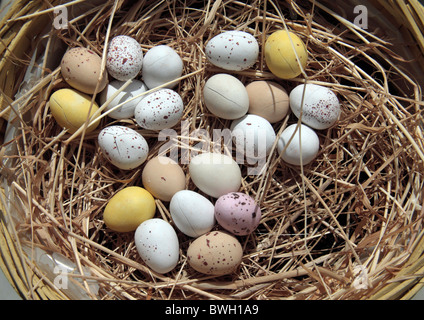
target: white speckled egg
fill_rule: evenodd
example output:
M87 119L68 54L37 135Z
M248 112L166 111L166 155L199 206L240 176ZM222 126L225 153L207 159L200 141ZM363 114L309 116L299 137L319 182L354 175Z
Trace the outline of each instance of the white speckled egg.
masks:
M223 154L207 152L194 156L189 163L189 174L194 184L207 195L217 198L226 193L238 191L241 185L241 171L237 163L229 156Z
M227 70L238 71L247 69L254 65L258 57L259 51L259 46L257 41L254 36L246 32L233 30L235 31L227 31L213 37L206 45L205 51L207 59L214 65Z
M319 139L314 130L303 124L300 125L300 133L297 124L292 124L283 131L280 137L277 145L279 154L285 162L295 165L300 165L302 160L302 164L305 165L311 162L317 156L319 149ZM294 132L294 136L290 142L290 140L293 134ZM298 140L300 135L300 141Z
M141 165L147 158L149 150L147 142L142 135L133 129L117 125L106 127L99 132L98 139L99 147L104 155L112 164L121 169L126 170L131 170Z
M245 155L247 159L264 159L270 152L276 137L275 131L269 121L262 117L252 114L248 114L233 121L230 128L232 132L232 136L235 143L237 152L240 152Z
M196 192L189 190L181 190L174 194L171 200L169 209L174 223L181 232L191 237L197 237L208 232L213 228L215 224L214 205L207 198Z
M151 89L181 77L183 70L183 61L176 51L170 47L165 45L159 45L150 49L145 55L143 63L142 76L143 80L150 90ZM170 84L165 86L165 88L173 88L177 85L179 81L175 81Z
M246 88L241 81L232 75L221 73L212 76L206 81L203 92L205 105L211 113L220 118L232 120L239 118L245 115L249 108L249 97Z
M143 63L143 53L140 44L132 37L124 35L120 35L115 37L109 42L106 60L106 66L110 75L117 80L124 81L135 78L141 70Z
M182 117L184 108L182 99L178 93L170 89L160 89L146 96L135 108L134 114L136 121L142 128L152 130L160 130L172 127L178 123Z
M218 223L226 230L236 235L243 236L252 233L259 225L261 217L261 209L253 198L241 192L232 192L219 197L215 204L215 216Z
M154 218L145 221L139 225L135 232L134 238L136 247L139 254L143 261L154 271L161 274L169 272L175 268L179 260L179 242L176 232L170 224L164 220L159 218Z
M326 129L335 124L339 117L340 113L340 106L339 101L335 93L326 87L314 84L301 84L294 88L290 93L290 106L293 113L299 118L301 111L302 95L303 97L303 107L302 122L311 127L318 130Z
M134 117L134 110L136 106L144 97L144 96L128 101L133 98L146 91L147 91L147 88L143 82L139 80L134 79L130 84L115 97L105 109L105 111L111 110L121 103L125 103L123 105L107 114L108 116L115 119L126 119ZM100 96L100 103L103 104L125 84L125 81L113 80L106 87L102 92Z

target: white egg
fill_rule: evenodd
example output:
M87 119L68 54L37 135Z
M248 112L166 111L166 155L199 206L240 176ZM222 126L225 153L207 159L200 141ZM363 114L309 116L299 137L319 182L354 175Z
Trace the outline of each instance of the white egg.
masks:
M237 152L241 152L245 155L247 159L261 159L269 155L276 137L275 131L269 121L262 117L252 114L248 114L233 121L230 128L232 132L232 136L235 143Z
M132 37L124 35L114 37L109 43L106 58L106 66L109 74L114 78L121 81L125 81L136 77L142 68L143 62L143 53L140 44Z
M204 100L206 106L211 113L220 118L232 120L242 117L246 114L249 108L249 97L246 88L241 81L232 75L222 73L220 74L216 74L209 78L205 84L203 92Z
M189 190L181 190L174 194L170 202L170 211L173 221L179 230L190 237L197 237L210 231L214 227L215 223L214 207L213 203L199 193Z
M179 260L179 241L176 232L170 224L164 220L159 218L153 218L145 221L139 225L135 232L134 238L136 247L139 254L143 261L154 271L161 274L169 272L175 268Z
M237 163L229 156L223 154L207 152L194 156L189 163L189 173L193 182L199 190L212 197L217 198L226 193L238 191L241 185L241 171Z
M178 123L182 117L184 108L182 99L178 93L170 89L160 89L148 95L137 105L134 111L135 120L142 128L152 130L160 130L172 127Z
M131 83L114 98L105 109L105 111L111 110L121 103L125 103L123 105L109 113L108 116L115 119L126 119L134 117L134 110L136 106L144 97L144 96L128 101L129 100L148 90L143 81L133 79ZM106 87L101 93L100 98L100 103L103 104L125 84L125 81L113 80Z
M302 84L295 87L290 93L289 100L290 98L290 107L293 113L299 118L302 110L302 122L311 127L318 130L326 129L335 124L339 117L340 113L340 106L339 101L335 93L326 87L314 84ZM303 97L303 111L302 108L302 95Z
M99 147L104 155L112 164L121 169L126 170L134 169L144 163L148 156L149 148L147 142L143 136L133 129L117 125L106 127L99 132L98 139Z
M158 45L148 50L148 51L145 55L143 63L142 76L143 80L150 90L151 89L181 77L183 70L183 61L176 51L170 47L165 45ZM164 87L168 88L172 88L176 86L179 81L175 81Z
M238 71L247 69L254 65L259 55L259 46L257 41L254 36L246 32L240 31L226 31L212 38L206 45L205 51L207 59L214 65L227 70Z
M305 165L314 160L318 153L319 149L319 138L314 130L305 125L301 124L299 129L296 124L292 124L283 131L280 137L277 145L279 154L285 162L295 165L300 165L302 160L302 164ZM293 134L294 135L291 141L290 140Z

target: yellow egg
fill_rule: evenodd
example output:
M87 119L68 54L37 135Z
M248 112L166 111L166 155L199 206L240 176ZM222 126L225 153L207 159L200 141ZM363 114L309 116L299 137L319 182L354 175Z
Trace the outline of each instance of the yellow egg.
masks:
M278 30L270 35L266 41L264 50L266 63L270 71L276 76L283 79L290 79L296 77L301 74L301 70L306 66L308 54L306 47L302 40L294 33L283 30ZM297 60L296 55L299 58L300 66Z
M58 90L51 95L49 102L51 111L53 116L59 125L67 129L71 133L76 132L86 122L87 118L92 116L99 108L95 102L91 103L91 98L90 96L72 89L65 88ZM87 133L93 131L99 125L100 119L87 128Z
M118 232L128 232L136 230L141 223L149 219L153 218L156 210L156 205L153 197L146 189L136 186L131 186L123 189L116 193L109 201L105 208L103 216L104 221L107 227Z

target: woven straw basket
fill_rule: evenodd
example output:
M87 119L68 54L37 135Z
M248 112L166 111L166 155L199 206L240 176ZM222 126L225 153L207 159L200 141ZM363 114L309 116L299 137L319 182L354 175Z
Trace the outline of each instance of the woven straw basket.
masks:
M424 8L415 0L317 1L253 1L246 3L235 1L65 1L69 22L67 28L58 29L53 26L60 1L14 1L0 24L0 100L2 129L1 168L0 267L17 292L25 299L383 299L409 299L423 286L424 264L423 192L424 152L422 109L422 87L424 83ZM49 111L48 99L52 91L67 85L61 77L59 62L66 48L77 46L89 47L101 55L109 38L125 33L137 39L145 51L158 44L166 44L177 50L184 62L184 72L177 89L185 104L184 118L190 122L191 129L229 128L230 123L212 116L204 106L202 88L207 78L221 70L208 63L203 50L207 41L222 31L236 29L252 33L260 45L260 55L254 66L248 70L231 73L246 84L254 80L271 80L279 83L289 91L305 81L330 87L338 96L342 106L341 117L334 127L319 132L320 152L313 162L302 167L284 164L275 147L268 158L266 170L260 175L248 176L244 165L240 165L244 175L241 190L256 199L262 210L261 223L252 234L238 238L243 248L242 263L235 273L224 276L207 276L197 272L188 265L186 254L191 238L179 233L180 259L174 271L161 275L149 269L138 256L132 233L114 233L105 227L101 216L108 199L118 190L129 185L141 185L141 167L127 172L117 170L99 157L96 132L113 120L101 116L101 124L95 133L71 135L57 126ZM267 69L262 48L267 36L276 29L288 29L299 35L308 47L308 63L302 75L292 80L278 79ZM161 145L156 132L140 129L131 118L120 123L136 129L148 139L151 157L156 156ZM166 203L156 199L156 216L173 223ZM297 121L292 114L273 126L278 137L287 125ZM206 135L179 144L179 148L191 148L200 142L211 143ZM187 189L196 189L188 176L187 165L181 164L187 175ZM67 270L67 281L58 278L59 271Z

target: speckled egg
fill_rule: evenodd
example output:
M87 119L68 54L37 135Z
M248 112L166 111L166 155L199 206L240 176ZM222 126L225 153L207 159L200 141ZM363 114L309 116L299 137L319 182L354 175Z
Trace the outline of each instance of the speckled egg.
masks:
M156 198L165 201L170 201L174 194L181 190L185 189L185 174L179 164L169 157L162 156L158 156L149 160L144 167L142 174L142 178L143 186Z
M165 45L159 45L149 49L144 58L142 73L143 80L150 90L161 85L172 82L161 88L173 88L180 82L177 79L181 77L183 70L183 61L176 51L170 47Z
M302 40L297 35L292 32L284 30L278 30L271 34L266 41L264 49L266 65L273 74L278 77L284 79L290 79L299 76L304 68L306 67L308 55L306 47Z
M97 93L102 91L108 83L108 73L106 69L104 70L101 78L100 79L102 62L101 57L91 50L81 47L76 47L68 50L64 55L61 62L61 73L65 81L72 87L77 90L87 94L94 94L97 85L99 82Z
M262 117L252 114L247 114L240 118L232 121L230 128L237 152L245 155L246 159L264 159L270 152L275 141L276 137L275 131L269 121Z
M144 137L136 131L130 128L118 125L113 125L104 128L99 132L98 139L99 147L107 160L117 167L124 170L130 170L136 168L146 161L149 151L149 147Z
M204 274L220 276L230 274L236 272L242 260L243 254L243 250L241 244L234 236L224 232L218 231L212 231L201 236L194 240L190 245L187 251L187 260L190 266L197 271Z
M203 91L204 101L207 108L211 113L220 118L232 120L239 118L246 114L249 108L249 99L247 91L245 87L241 81L232 75L222 73L220 74L215 74L206 81Z
M178 263L179 259L179 241L176 233L172 226L163 219L155 218L144 221L137 228L134 237L136 247L139 254L143 261L154 271L160 274L166 273L172 271Z
M57 123L62 127L68 129L68 133L75 133L81 126L85 125L87 119L93 117L95 113L99 108L95 102L92 103L92 98L88 95L72 89L64 88L56 91L50 96L49 103L50 109L53 116ZM101 120L97 120L87 127L86 132L89 133L96 129Z
M120 35L115 37L109 42L106 59L106 63L107 69L110 75L117 80L124 81L135 78L142 68L143 62L143 52L139 43L132 37L124 35Z
M205 51L207 59L215 66L228 70L235 71L239 71L247 69L254 65L259 55L259 46L257 41L254 36L246 32L233 30L235 31L227 31L213 37L206 45Z
M243 193L237 192L232 192L219 197L215 204L215 216L218 223L226 230L236 235L243 236L252 233L259 225L261 217L261 209L253 198Z
M131 83L114 98L108 105L105 109L105 112L112 110L112 111L108 113L108 116L114 119L128 119L134 117L134 111L136 106L145 96L136 97L146 91L147 91L147 88L143 82L139 80L133 79ZM106 87L102 92L100 96L100 102L102 105L116 93L125 83L124 81L112 80ZM116 107L121 104L123 104L119 107Z
M275 123L280 121L285 118L289 111L289 97L286 90L279 84L275 82L258 80L259 81L254 81L245 86L249 97L249 106L248 113L255 114L264 118L271 123Z
M182 99L179 94L171 89L160 89L148 95L137 105L134 112L135 120L142 128L152 130L160 130L170 128L177 124L182 118L184 108Z
M241 180L242 180L240 167L238 165L230 156L218 153L205 152L195 156L190 160L189 167L189 173L192 181L201 191L210 196L217 198L227 193L238 191L241 185Z
M295 87L290 93L290 107L293 113L299 118L302 110L302 122L307 125L315 129L320 130L326 129L334 125L338 120L340 113L340 103L335 93L328 88L320 85L312 84L302 84ZM303 111L302 109L302 96L303 97Z
M319 149L319 138L314 130L303 124L301 124L299 129L296 124L292 124L283 131L280 137L277 145L279 154L285 162L295 165L307 164L314 160L318 153Z
M210 231L216 223L213 203L205 197L198 193L191 190L181 190L174 194L171 200L169 208L173 221L179 230L190 237L197 237Z
M103 216L104 221L107 227L116 232L130 232L136 230L139 225L143 222L154 217L156 206L153 196L143 188L136 186L133 186L127 187L119 191L110 199L105 208Z

